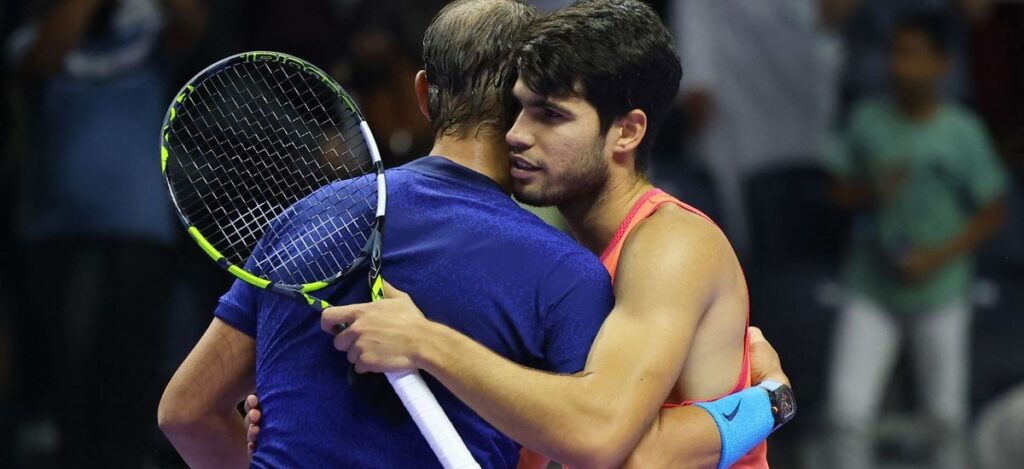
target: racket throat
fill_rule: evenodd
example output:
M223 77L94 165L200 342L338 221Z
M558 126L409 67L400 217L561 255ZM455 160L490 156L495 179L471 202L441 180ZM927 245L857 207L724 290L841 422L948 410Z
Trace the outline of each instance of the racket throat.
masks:
M371 294L371 300L376 301L382 299L384 295L383 286L383 280L381 276L382 261L381 244L381 232L379 228L371 234L370 244L371 248L369 255L369 282ZM378 220L378 227L382 224L382 220Z

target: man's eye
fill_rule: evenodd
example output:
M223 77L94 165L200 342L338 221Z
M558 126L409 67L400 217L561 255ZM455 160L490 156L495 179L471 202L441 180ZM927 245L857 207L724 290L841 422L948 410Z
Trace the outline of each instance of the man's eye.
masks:
M543 116L548 119L556 119L561 118L564 116L562 114L558 112L551 109L547 108L543 109Z

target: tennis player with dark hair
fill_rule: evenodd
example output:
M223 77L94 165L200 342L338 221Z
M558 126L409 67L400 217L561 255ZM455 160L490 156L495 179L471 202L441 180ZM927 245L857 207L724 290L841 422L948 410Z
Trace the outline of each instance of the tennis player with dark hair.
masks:
M737 409L770 408L769 399L789 390L774 383L716 402L702 402L744 390L750 385L747 343L748 301L746 283L737 259L725 235L703 214L653 187L644 177L645 162L652 141L677 91L681 70L669 33L649 6L637 1L581 1L532 23L515 57L519 75L512 92L523 108L505 138L511 147L511 173L515 196L529 204L558 206L579 242L601 258L613 279L616 304L595 342L583 372L571 376L539 372L516 365L446 325L424 320L406 294L388 288L389 301L329 309L323 316L327 332L342 323L350 326L334 340L360 371L391 371L415 366L428 371L498 429L528 447L572 465L602 467L621 464L655 422L642 447L657 447L659 451L639 452L631 462L693 467L716 463L738 467L767 467L764 446L736 445L728 430L735 429L765 437L774 425L736 419ZM658 408L696 403L717 420L723 432L721 454L699 454L680 433L684 427ZM792 415L778 415L780 423Z

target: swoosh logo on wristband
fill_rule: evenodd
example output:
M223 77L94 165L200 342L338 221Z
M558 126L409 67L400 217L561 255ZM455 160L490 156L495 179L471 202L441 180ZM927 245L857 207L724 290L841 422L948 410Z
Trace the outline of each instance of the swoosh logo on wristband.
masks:
M731 422L735 417L737 414L742 403L742 400L736 403L736 405L732 412L728 414L723 414L723 416L726 420Z

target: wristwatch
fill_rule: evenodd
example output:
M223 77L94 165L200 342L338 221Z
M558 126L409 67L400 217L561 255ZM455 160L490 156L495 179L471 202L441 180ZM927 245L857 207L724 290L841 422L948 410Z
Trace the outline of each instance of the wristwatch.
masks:
M765 380L758 384L758 387L765 389L769 395L773 415L775 423L772 432L791 420L795 415L797 409L794 394L791 388L784 384L775 381Z

